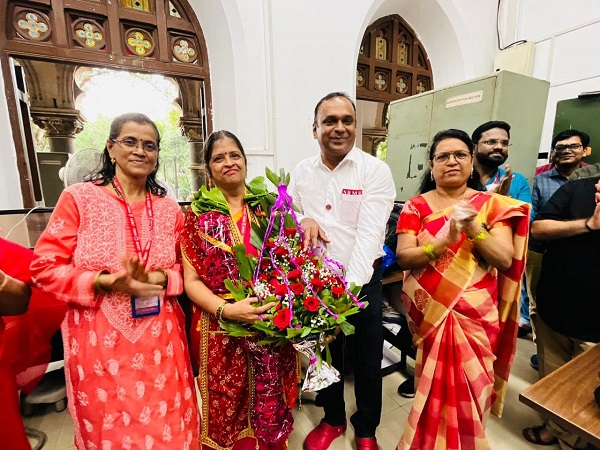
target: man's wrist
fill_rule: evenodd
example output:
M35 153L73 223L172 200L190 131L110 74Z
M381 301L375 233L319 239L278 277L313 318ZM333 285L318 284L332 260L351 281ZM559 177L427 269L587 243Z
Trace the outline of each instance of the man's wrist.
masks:
M599 229L595 229L591 227L589 223L591 219L592 218L587 218L585 222L585 228L590 232L594 232L599 231Z

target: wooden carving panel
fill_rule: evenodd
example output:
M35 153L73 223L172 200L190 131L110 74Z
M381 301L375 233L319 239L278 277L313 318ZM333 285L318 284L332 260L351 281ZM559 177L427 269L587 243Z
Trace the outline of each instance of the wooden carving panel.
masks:
M184 63L194 63L198 60L200 53L195 39L185 36L173 36L171 40L171 50L173 54L174 60Z
M48 16L39 10L28 8L16 7L13 16L13 25L17 36L30 41L41 42L47 41L50 37L52 32L51 22Z
M103 26L94 20L87 18L76 18L71 25L73 40L75 44L81 47L92 50L102 50L106 48L106 34Z

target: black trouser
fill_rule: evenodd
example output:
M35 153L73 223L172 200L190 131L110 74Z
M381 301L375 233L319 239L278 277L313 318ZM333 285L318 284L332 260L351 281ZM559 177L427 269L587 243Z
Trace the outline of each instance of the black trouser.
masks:
M382 271L381 266L375 269L370 282L363 286L359 296L370 303L366 309L348 318L355 327L355 334L347 342L354 365L355 392L357 411L350 419L357 437L375 437L375 431L380 422L382 402L382 387L381 364L383 355L382 310ZM325 389L319 391L319 402L323 405L325 412L324 421L330 425L337 426L344 425L346 418L344 395L344 379L343 374L345 337L341 332L337 339L330 344L333 366L341 373L341 380Z

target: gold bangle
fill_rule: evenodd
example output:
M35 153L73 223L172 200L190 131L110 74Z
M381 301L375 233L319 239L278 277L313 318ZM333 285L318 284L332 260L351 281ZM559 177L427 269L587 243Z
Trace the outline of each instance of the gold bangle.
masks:
M476 242L481 241L487 239L488 235L489 235L488 231L487 231L484 226L480 232L473 236L467 236L468 240L472 242Z
M435 248L433 244L427 244L422 247L424 252L428 259L432 261L437 259L440 256L435 252Z
M97 273L94 279L93 285L93 289L98 292L110 292L110 289L108 289L101 285L100 280L100 276L104 274L110 273L105 270L102 270Z
M218 321L222 320L222 314L225 307L228 303L229 302L225 301L220 304L215 313L215 317L217 320Z
M10 278L11 278L8 274L4 273L5 277L3 281L0 285L0 291L4 290L4 289L8 283Z

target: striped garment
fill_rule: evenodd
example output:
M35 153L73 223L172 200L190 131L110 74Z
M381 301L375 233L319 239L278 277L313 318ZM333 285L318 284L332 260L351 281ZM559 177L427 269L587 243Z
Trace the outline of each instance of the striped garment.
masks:
M512 266L506 272L499 272L484 261L478 254L473 243L463 236L461 240L446 250L440 257L423 268L405 271L402 299L409 316L409 325L417 351L415 372L418 387L405 431L396 449L442 450L490 449L485 434L485 423L490 411L501 417L508 376L516 347L520 286L525 263L530 205L516 200L491 193L477 193L468 200L479 212L476 219L491 228L509 225L513 230L513 242L515 250ZM397 232L416 235L420 246L449 232L452 207L434 213L422 196L407 201L400 216Z

